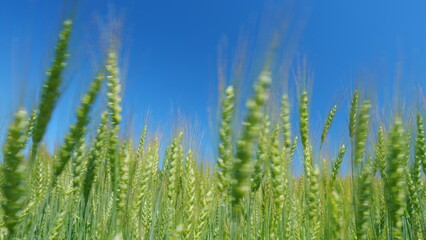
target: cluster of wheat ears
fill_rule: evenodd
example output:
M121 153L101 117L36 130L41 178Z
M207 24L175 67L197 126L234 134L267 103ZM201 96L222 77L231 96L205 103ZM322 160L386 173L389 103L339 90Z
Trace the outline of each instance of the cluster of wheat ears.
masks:
M221 100L221 116L219 124L217 164L213 167L203 163L194 147L185 141L186 132L177 130L165 149L164 160L160 161L161 141L154 136L146 142L147 126L143 128L137 148L133 148L133 140L119 137L121 117L121 86L116 50L110 47L105 63L83 97L77 110L76 121L70 128L63 142L52 155L41 142L60 94L62 75L66 65L72 22L67 20L60 34L52 64L48 72L37 107L29 116L23 108L19 109L10 124L3 150L0 184L2 188L0 221L1 239L360 239L426 239L425 215L426 185L424 174L426 170L426 149L422 110L417 114L415 128L409 128L403 117L396 114L391 117L389 126L381 126L376 133L371 130L371 104L354 91L350 108L348 146L342 145L334 158L325 157L320 148L314 149L309 130L309 99L306 91L301 91L298 106L299 128L296 132L291 125L290 98L283 94L279 120L273 120L266 108L271 80L271 73L267 68L262 71L254 86L254 93L246 104L245 117L240 127L236 127L234 87L227 87ZM107 87L107 107L103 113L95 137L88 141L87 130L91 108L105 83ZM337 110L335 106L328 115L320 138L321 146L325 141ZM300 176L293 173L292 164L299 141L303 172ZM347 161L352 174L340 174L343 161Z

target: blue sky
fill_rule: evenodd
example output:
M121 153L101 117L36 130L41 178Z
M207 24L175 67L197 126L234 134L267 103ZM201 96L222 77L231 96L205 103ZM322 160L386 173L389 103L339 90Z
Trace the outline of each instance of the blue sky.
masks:
M422 1L369 1L365 0L353 1L326 0L322 1L296 1L292 4L282 4L278 1L242 0L190 0L174 1L170 0L150 1L133 0L125 1L79 1L75 5L73 1L33 0L7 0L1 2L0 13L0 111L2 131L16 105L31 106L38 97L45 72L51 58L61 21L72 13L75 19L69 67L63 92L47 137L52 142L61 141L63 133L58 126L68 126L72 121L76 104L93 76L106 42L100 38L110 15L122 20L123 65L125 70L124 122L132 122L136 133L141 129L146 113L150 111L152 125L167 127L174 125L170 120L179 111L192 119L196 118L201 129L210 137L210 109L214 109L217 96L218 49L223 49L230 68L237 50L247 42L248 62L253 63L246 68L248 80L243 83L243 89L250 89L252 79L261 64L262 50L267 49L265 42L270 29L278 26L286 18L291 28L284 32L283 46L292 44L290 57L304 56L307 60L314 77L311 86L312 130L318 133L327 114L334 104L340 104L342 111L337 113L336 123L330 137L339 136L338 132L346 127L347 94L357 85L383 106L391 101L395 86L410 99L417 93L419 88L426 88L426 3ZM330 147L334 152L338 145L334 143ZM285 39L292 38L290 42L284 43ZM288 54L280 52L280 57Z

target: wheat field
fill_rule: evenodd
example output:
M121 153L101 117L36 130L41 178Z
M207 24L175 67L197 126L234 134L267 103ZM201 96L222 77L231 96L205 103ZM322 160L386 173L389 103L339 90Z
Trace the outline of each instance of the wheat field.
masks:
M119 134L123 124L121 113L121 83L117 51L113 45L109 48L107 56L76 111L75 123L69 127L65 138L53 153L46 148L43 138L60 94L63 75L69 53L68 48L73 22L67 19L63 25L37 107L33 110L18 109L9 125L3 149L3 163L1 167L1 207L0 215L1 239L297 239L426 239L425 207L426 199L426 147L424 125L425 108L411 109L416 113L413 121L403 114L387 115L385 121L390 123L373 129L372 103L356 90L347 98L351 99L347 130L339 134L348 139L335 156L329 155L323 143L339 144L340 139L330 139L327 134L333 126L334 117L344 106L336 106L330 110L319 139L315 139L310 131L310 107L309 91L301 90L296 103L285 92L282 96L279 111L268 108L272 75L268 65L263 69L254 85L253 93L246 102L243 120L238 122L235 112L237 101L235 86L227 86L220 100L220 118L217 122L218 146L207 146L218 150L214 165L206 163L199 154L198 147L187 140L189 134L183 129L174 129L174 134L169 140L150 133L150 127L145 125L139 139L124 138ZM98 96L103 94L107 102L101 116L92 116L91 111ZM88 138L88 124L95 119L101 119L94 138ZM300 173L295 173L293 166L297 154L303 164ZM351 174L344 173L341 168L345 160ZM298 122L298 129L293 126L294 120Z

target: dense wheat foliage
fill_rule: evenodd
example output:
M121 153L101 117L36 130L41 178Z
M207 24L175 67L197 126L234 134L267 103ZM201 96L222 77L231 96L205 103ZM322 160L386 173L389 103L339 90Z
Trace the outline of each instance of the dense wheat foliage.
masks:
M58 42L55 56L47 76L37 108L30 115L22 108L18 110L9 126L3 149L0 184L1 184L0 239L296 239L426 239L425 207L426 199L426 147L424 125L425 108L416 108L414 118L402 115L402 110L379 121L373 117L372 103L356 91L348 98L351 104L347 118L348 130L340 133L341 139L331 139L328 133L333 127L333 120L345 106L335 105L328 114L321 134L317 137L310 132L310 106L309 91L302 90L294 103L287 93L283 95L279 111L268 108L270 85L274 80L269 68L264 68L254 86L254 91L247 101L243 122L238 122L235 112L237 93L235 86L227 87L220 102L221 109L218 121L218 146L196 146L185 129L171 129L175 133L170 139L162 138L145 125L138 141L121 135L119 130L124 128L121 115L121 84L118 53L114 45L109 48L105 61L77 108L75 124L61 127L69 130L63 142L54 153L48 151L42 140L60 94L59 90L68 54L68 44L72 26L71 21L66 21ZM217 149L217 159L209 162L198 153L200 148ZM105 101L102 115L97 116L91 111L97 98ZM91 121L100 122L94 137L89 136L88 125ZM337 153L333 157L325 145L335 146ZM302 162L303 169L293 169L296 161ZM389 122L377 128L371 126Z

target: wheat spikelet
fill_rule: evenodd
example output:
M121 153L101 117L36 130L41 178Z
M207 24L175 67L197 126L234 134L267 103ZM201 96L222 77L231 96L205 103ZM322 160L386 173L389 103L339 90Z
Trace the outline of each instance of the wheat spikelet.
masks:
M185 195L186 202L185 203L185 210L186 216L184 234L184 239L190 239L194 238L195 222L194 220L196 216L196 187L195 168L195 164L194 157L192 151L188 151L185 166Z
M390 134L389 145L389 152L387 158L388 165L386 187L389 200L387 202L390 220L392 237L395 239L402 239L402 232L403 218L405 207L405 193L404 189L405 181L404 170L405 172L404 162L406 158L406 150L404 134L404 128L400 117L396 117Z
M254 170L252 176L252 183L251 187L253 192L257 191L260 186L262 180L264 176L269 168L269 149L270 145L269 136L269 131L270 124L269 117L266 115L263 122L263 125L260 131L259 140L257 148L257 157L255 161L255 165Z
M359 91L355 90L351 103L351 107L349 117L349 135L352 139L353 138L355 133L356 127L357 121L356 123L358 111L358 92Z
M77 111L77 122L71 126L69 132L65 138L65 142L61 147L59 151L59 158L55 165L53 180L53 184L56 184L56 179L63 171L78 143L84 140L84 138L86 131L86 127L89 121L89 113L96 98L99 92L103 78L103 74L101 72L95 79L91 85L88 92L83 97L80 105Z
M337 111L337 107L336 104L330 112L328 116L321 135L321 145L323 144L325 140L332 123L333 120L336 112Z
M287 94L284 94L281 101L282 105L281 108L282 132L284 145L286 149L292 148L291 147L291 130L290 111L290 106Z
M362 105L361 106L360 112L357 120L357 124L355 140L355 167L359 166L364 159L366 144L368 136L369 128L369 117L370 119L369 111L371 107L371 105L369 101L364 101Z
M230 176L230 172L232 165L233 150L232 135L232 128L231 123L233 115L234 101L234 90L232 86L229 86L225 91L225 97L222 103L222 119L219 132L220 137L219 150L218 164L219 168L218 175L218 188L220 192L224 192L225 195L227 195L227 189L229 186Z
M309 117L308 100L308 96L306 91L303 91L301 97L300 105L299 109L300 119L299 124L300 122L300 132L302 144L305 149L308 148L309 142Z
M357 239L363 240L370 239L369 235L370 211L370 205L371 189L370 191L371 185L371 163L368 163L363 166L362 170L358 179L358 190L357 194L358 200L357 212L356 221L357 219L356 226L356 231Z
M420 186L421 182L421 174L420 170L422 164L423 166L423 172L426 173L426 147L425 134L423 122L423 118L421 117L420 113L417 113L417 135L415 145L415 160L412 174L414 183L418 186Z
M271 174L272 182L271 180L272 193L274 201L274 206L273 210L274 214L272 217L271 238L278 238L277 231L277 226L280 219L278 218L281 216L284 205L284 172L285 164L280 157L279 150L279 126L277 125L274 130L272 135L271 154Z
M19 218L18 212L23 208L24 193L24 175L23 162L24 158L23 154L25 138L26 118L26 110L20 109L15 114L13 123L9 126L8 135L3 150L4 165L2 168L2 175L3 179L2 184L2 192L5 200L2 204L2 208L4 212L4 224L8 231L10 237L15 233L15 226L18 224Z
M88 201L89 195L92 188L93 182L97 177L98 168L100 161L102 161L103 151L103 147L105 143L105 137L107 133L107 123L108 119L107 116L107 112L103 112L101 118L101 122L97 130L97 135L94 141L92 148L88 157L86 169L87 169L85 179L84 177L83 191L83 195L86 202Z
M385 139L385 135L383 126L380 126L378 134L375 152L375 169L380 171L381 176L386 179L386 157L387 153Z
M106 62L107 78L108 93L107 94L108 101L107 102L108 107L110 116L112 128L110 132L109 142L108 147L108 160L110 167L110 172L113 191L117 191L117 182L119 170L118 167L118 157L117 152L119 145L118 134L120 129L119 125L121 121L121 105L120 107L121 99L121 83L120 83L117 53L114 49L110 49L108 53L108 57Z
M127 144L123 144L120 154L119 175L120 173L119 177L117 193L118 193L117 200L118 213L117 220L117 225L124 224L125 222L127 211L127 207L129 183L130 178L129 174L130 168L129 170L130 164L129 148Z
M335 182L337 176L339 172L341 165L343 161L344 156L346 152L346 148L345 145L342 145L339 151L336 161L334 162L330 178L330 182L332 183Z
M32 136L33 145L32 150L32 154L35 156L38 146L41 141L43 137L49 121L59 96L59 88L62 82L62 77L63 71L66 65L66 60L68 56L67 50L71 33L72 24L72 20L66 20L63 24L63 28L59 36L59 40L56 46L55 55L53 62L50 68L47 72L47 78L43 86L41 98L38 107L38 111L35 124L34 125Z
M250 176L253 170L253 161L251 157L253 145L253 141L257 138L260 120L262 119L262 108L268 98L268 88L271 81L271 73L265 69L260 75L258 80L255 85L255 93L253 98L247 101L246 108L247 106L247 112L246 119L243 125L244 127L242 134L237 143L237 147L236 158L233 166L232 193L232 210L234 215L242 212L240 204L242 199L250 190Z

